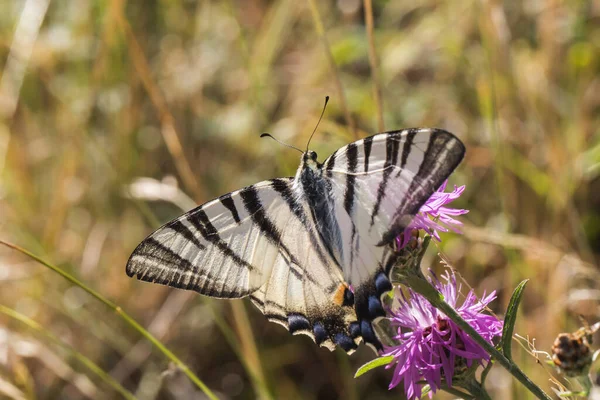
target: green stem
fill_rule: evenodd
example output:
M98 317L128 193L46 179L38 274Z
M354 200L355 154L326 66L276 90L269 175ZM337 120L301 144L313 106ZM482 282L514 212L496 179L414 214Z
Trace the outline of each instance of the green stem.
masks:
M169 359L201 390L212 400L218 400L215 394L192 372L190 368L173 353L149 332L145 329L119 306L102 295L62 269L45 261L32 253L16 245L0 240L0 244L18 251L62 276L64 278L87 292L116 313L132 327L148 340L161 352Z
M491 344L478 334L478 332L459 315L453 307L446 303L442 295L423 277L416 274L403 274L403 283L413 290L426 298L433 306L437 308L453 321L501 365L519 381L533 394L539 399L548 400L552 400L545 392L529 379L519 367L511 360L507 358Z
M473 378L463 381L460 386L468 390L471 395L473 395L473 399L482 400L491 400L491 398L483 386Z

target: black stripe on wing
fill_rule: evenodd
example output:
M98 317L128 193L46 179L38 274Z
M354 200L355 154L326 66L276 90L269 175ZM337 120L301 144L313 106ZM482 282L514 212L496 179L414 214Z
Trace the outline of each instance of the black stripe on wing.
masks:
M282 240L281 233L275 224L268 216L259 197L258 192L255 187L250 186L239 192L242 199L246 210L251 217L252 221L260 230L263 235L273 244L278 247L279 251L286 259L290 268L290 272L300 279L305 274L311 282L316 283L314 277L305 271L304 272L297 270L303 266L294 254L289 250L287 246Z
M290 181L286 179L276 179L278 178L272 180L272 188L280 194L288 206L290 211L295 215L302 224L304 229L308 232L310 241L312 246L316 252L322 264L326 265L329 263L325 253L315 232L309 225L309 220L302 206L295 197L291 187ZM309 273L309 278L313 278L312 277Z
M357 169L358 159L358 147L355 143L351 143L347 147L346 155L347 159L347 164L346 185L344 195L344 208L349 215L352 226L350 245L350 266L353 266L355 257L355 251L357 251L355 244L357 229L352 219L356 193L356 177L355 173ZM356 246L359 244L356 241Z
M421 207L442 184L463 159L465 152L465 148L462 142L449 132L439 129L431 129L430 139L421 164L406 193L401 206L395 211L391 228L383 235L382 239L378 245L383 245L391 243L405 229Z
M332 154L328 157L325 163L325 172L328 177L331 177L333 168L334 168L338 151L340 150L338 149Z
M167 247L162 243L151 237L149 237L140 244L133 253L128 261L126 271L127 275L131 277L135 276L142 281L153 282L187 290L193 290L209 296L217 295L211 291L205 292L200 284L201 280L206 284L207 281L215 281L215 277L209 271L203 270ZM229 291L224 288L219 294L220 297L232 298L241 296L238 290ZM161 267L157 268L149 266L152 261Z
M205 245L201 243L193 232L178 219L170 223L166 226L181 235L187 240L193 243L198 249L203 250L205 249Z
M373 136L372 136L365 138L363 141L364 161L364 171L365 173L369 171L369 162L373 140Z
M203 238L214 245L224 256L229 258L238 266L242 266L252 271L256 268L243 259L232 250L226 242L222 240L217 230L213 225L205 212L202 208L200 208L186 220L199 231Z
M395 136L389 133L386 139L386 159L384 164L383 177L378 187L376 201L371 214L371 218L370 227L374 225L376 216L378 215L382 200L385 197L388 181L394 169L393 168L397 162L399 142Z
M417 133L417 129L410 129L407 134L405 142L403 146L401 161L401 166L400 164L401 169L396 176L400 176L399 175L405 167L413 144L414 139Z
M346 158L347 156L347 166L348 172L346 175L346 186L344 196L344 207L350 216L352 216L352 209L354 204L355 194L355 186L356 176L354 173L356 172L358 157L358 146L354 143L352 143L347 146Z
M239 214L232 197L231 193L228 193L218 198L220 199L219 200L223 206L229 210L232 216L232 217L236 223L240 223L240 218Z

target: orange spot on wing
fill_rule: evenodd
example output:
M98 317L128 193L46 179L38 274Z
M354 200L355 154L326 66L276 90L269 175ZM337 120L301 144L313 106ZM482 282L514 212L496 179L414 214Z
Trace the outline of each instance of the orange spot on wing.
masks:
M333 299L334 303L340 306L342 306L342 305L344 301L345 290L349 287L344 283L342 283L336 290L334 294Z

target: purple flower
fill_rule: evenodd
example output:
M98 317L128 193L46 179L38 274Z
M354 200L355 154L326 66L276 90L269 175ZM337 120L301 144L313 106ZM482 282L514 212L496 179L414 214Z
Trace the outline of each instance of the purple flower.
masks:
M453 322L433 306L422 296L408 289L409 298L398 289L394 303L399 303L398 307L389 311L389 316L392 326L397 327L398 335L394 338L400 342L397 346L387 347L382 355L395 357L387 368L395 367L390 389L403 382L406 396L409 400L421 398L422 381L428 383L433 393L439 389L443 378L448 386L452 386L452 381L456 368L462 366L470 367L474 362L481 364L485 361L489 361L489 355ZM454 274L447 273L442 276L447 283L443 283L435 276L429 281L444 297L446 302L458 312L464 320L472 326L483 338L491 343L493 338L501 335L503 323L493 316L481 313L496 296L495 291L479 300L471 289L460 306L457 304L461 286L457 282Z
M447 193L444 192L447 184L447 179L442 185L427 201L420 209L418 213L400 236L396 240L400 249L406 246L411 238L411 232L414 230L422 229L434 239L439 242L441 241L438 232L448 232L451 230L457 233L461 233L457 227L463 223L453 218L453 217L465 214L469 212L468 210L450 208L445 206L458 198L465 191L465 185L458 187L455 184L453 192Z

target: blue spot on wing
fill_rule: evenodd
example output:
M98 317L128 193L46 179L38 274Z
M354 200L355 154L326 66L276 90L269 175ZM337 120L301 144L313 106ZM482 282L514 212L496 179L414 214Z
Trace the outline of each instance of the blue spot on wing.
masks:
M382 272L380 272L375 278L375 285L377 292L377 294L381 296L382 294L391 290L392 290L392 286L387 276Z
M375 334L370 321L363 320L360 322L361 334L366 343L370 343L375 344L377 348L378 347L382 346L381 345ZM377 345L378 343L380 345L378 346Z
M351 337L354 338L361 336L361 331L360 324L357 322L352 322L349 326L349 332Z
M322 343L328 338L327 332L321 322L315 322L313 326L313 333L315 337L315 342L320 345Z
M349 351L357 348L357 346L355 342L347 335L343 333L337 333L334 338L334 343L339 346L344 350L348 352Z
M292 333L303 330L310 330L310 323L306 317L302 315L298 314L288 314L288 323L289 331Z
M377 296L371 295L368 299L368 305L369 315L371 319L372 320L376 318L381 316L381 317L385 316L385 311L384 311L382 306L381 301Z

